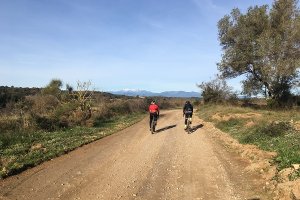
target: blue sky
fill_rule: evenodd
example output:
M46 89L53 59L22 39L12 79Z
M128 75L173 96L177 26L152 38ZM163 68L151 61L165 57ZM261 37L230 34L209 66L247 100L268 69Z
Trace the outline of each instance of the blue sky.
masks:
M217 21L236 7L245 12L248 7L255 5L272 4L272 0L126 0L0 0L0 85L28 87L43 87L53 78L61 79L65 83L75 86L77 80L84 81L90 80L94 89L101 91L105 91L125 89L143 89L157 92L174 90L199 91L195 84L212 79L217 72L216 63L220 60L221 54L217 33ZM235 89L239 89L239 80L234 80L229 82Z

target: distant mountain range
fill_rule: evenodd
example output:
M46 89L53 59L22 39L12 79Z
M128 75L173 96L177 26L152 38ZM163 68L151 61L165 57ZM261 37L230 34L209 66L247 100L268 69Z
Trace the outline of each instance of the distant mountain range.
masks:
M153 96L172 97L190 98L191 97L200 97L200 93L196 92L177 91L167 91L159 93L156 93L144 90L138 90L124 89L126 90L114 91L110 91L108 92L114 94L118 95L135 96L144 96L148 97Z

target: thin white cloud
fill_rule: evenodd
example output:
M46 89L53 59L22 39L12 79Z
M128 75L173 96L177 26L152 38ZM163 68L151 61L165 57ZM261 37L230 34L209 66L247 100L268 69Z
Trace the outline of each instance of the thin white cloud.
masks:
M216 5L213 1L214 0L190 0L202 11L208 11L211 15L211 11L217 12L219 14L224 14L228 11L226 9Z
M160 22L145 16L140 16L139 20L144 24L146 24L146 25L156 29L163 29L164 27L164 25Z

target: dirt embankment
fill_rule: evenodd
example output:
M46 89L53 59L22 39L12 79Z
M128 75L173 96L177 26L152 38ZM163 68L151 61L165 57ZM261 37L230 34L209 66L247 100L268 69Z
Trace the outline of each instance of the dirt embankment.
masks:
M273 199L288 200L296 200L300 199L300 179L292 181L288 180L290 176L299 169L300 165L293 165L293 167L284 169L280 171L277 170L275 165L272 164L272 160L277 154L274 152L268 152L258 149L258 147L254 145L247 145L241 144L236 140L231 137L227 134L214 127L212 123L205 122L206 127L210 130L212 136L216 139L221 141L226 146L233 151L238 153L241 157L249 161L250 164L246 167L245 171L251 171L255 173L260 174L261 180L265 182L263 187L266 192L273 194ZM243 118L247 118L248 115L243 115ZM250 120L248 124L252 123ZM256 116L260 117L259 115Z

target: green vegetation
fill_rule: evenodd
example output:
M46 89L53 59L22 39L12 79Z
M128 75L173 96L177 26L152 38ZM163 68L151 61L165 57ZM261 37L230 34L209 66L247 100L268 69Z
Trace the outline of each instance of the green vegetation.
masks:
M300 163L300 117L299 110L296 110L299 105L299 97L292 92L294 88L299 87L299 74L300 52L299 44L300 34L300 11L297 0L278 0L273 2L272 7L266 5L249 7L246 13L242 13L238 8L233 9L230 14L224 16L218 23L218 31L220 43L223 51L222 58L218 65L218 69L220 73L215 80L201 83L199 86L202 90L203 102L206 104L200 108L200 116L205 120L213 122L218 128L230 134L242 143L253 144L258 146L264 150L277 152L278 154L274 161L280 169L291 166L291 164ZM240 101L226 84L225 79L234 78L241 76L246 78L242 81L243 87L243 94L250 96L252 95L263 94L267 100L261 100L260 104L253 104L250 98L242 103L245 106L250 106L253 108L245 107L239 107ZM296 171L291 179L299 176L299 171ZM288 108L284 111L280 110L274 110L278 108Z
M53 79L45 88L39 89L27 89L2 87L1 92L2 96L1 101L2 108L0 114L0 178L15 174L28 168L55 157L70 151L78 147L103 137L109 135L134 123L141 119L146 111L147 103L146 99L134 98L120 97L92 91L89 90L90 82L77 82L77 89L75 90L69 85L67 85L67 90L62 90L63 84L61 80Z
M93 91L89 89L91 82L77 82L77 88L75 89L67 83L66 90L63 90L63 81L54 79L44 88L38 89L6 87L0 87L0 178L6 177L10 175L18 173L30 167L38 165L42 162L63 154L83 145L104 137L131 125L144 117L152 98L128 97ZM162 109L176 108L183 105L184 99L174 98L154 97Z
M15 103L25 98L25 96L38 94L40 91L40 89L36 88L19 88L3 86L0 86L0 109L3 108L10 107Z
M274 161L277 165L279 169L289 167L293 164L300 163L300 114L298 110L281 111L261 110L249 108L244 108L235 106L213 105L205 105L200 107L200 111L199 113L200 117L207 121L213 122L215 126L223 131L228 133L238 140L239 142L247 144L253 144L258 146L264 150L277 152L278 154Z
M143 118L146 114L138 113L137 114L125 115L111 118L108 120L99 121L97 126L91 127L78 126L68 129L63 129L51 132L42 130L33 132L29 131L25 132L9 133L0 134L0 154L1 158L0 163L0 178L2 178L22 171L26 169L37 165L44 161L48 160L66 153L78 147L104 137L127 127Z
M228 86L225 80L218 77L216 77L216 78L212 80L207 82L203 82L197 86L202 90L202 94L201 95L204 103L219 103L217 104L224 103L229 103L227 102L233 103L231 104L237 103L238 100L236 96L232 91L232 88Z

